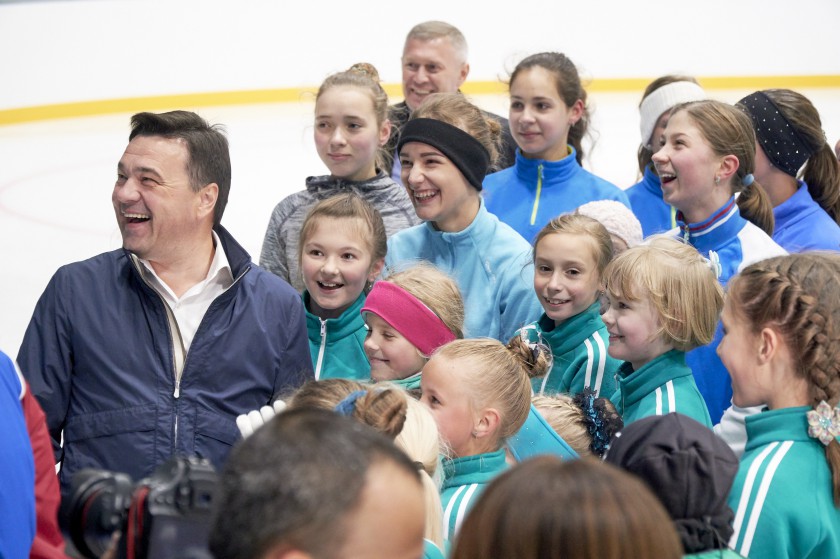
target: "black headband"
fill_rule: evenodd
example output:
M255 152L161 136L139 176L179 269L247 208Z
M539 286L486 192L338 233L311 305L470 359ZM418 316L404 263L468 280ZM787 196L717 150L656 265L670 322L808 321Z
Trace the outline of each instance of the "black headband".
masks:
M397 148L398 155L404 144L411 142L419 142L427 144L441 151L461 172L470 184L480 191L490 163L490 156L486 148L470 134L454 126L439 120L427 118L412 118L402 127Z
M798 171L814 153L802 139L793 124L789 122L771 99L763 91L758 91L741 99L738 103L752 119L757 139L768 158L772 164L790 176L796 177Z

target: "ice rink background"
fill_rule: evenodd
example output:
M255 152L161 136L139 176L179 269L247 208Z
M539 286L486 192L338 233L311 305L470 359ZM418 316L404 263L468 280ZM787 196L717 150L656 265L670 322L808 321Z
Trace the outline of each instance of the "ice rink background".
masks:
M772 83L801 90L819 108L830 144L840 139L840 62L830 39L840 18L840 3L831 0L802 2L796 11L782 1L706 1L701 12L674 12L670 1L641 2L636 8L605 1L590 2L584 15L576 3L538 1L527 5L430 2L420 14L382 2L359 2L352 10L331 0L301 7L290 17L281 2L230 2L96 0L0 4L0 223L0 348L14 357L38 297L57 267L121 246L110 201L116 165L127 142L129 116L137 110L173 108L194 109L210 121L226 124L231 146L234 181L223 223L257 260L270 210L286 195L302 188L305 176L325 173L311 139L312 96L295 91L316 86L326 75L364 59L377 65L390 92L399 91L399 58L405 33L413 24L426 19L446 19L462 28L470 44L472 69L466 91L481 107L507 116L507 101L497 81L525 54L545 50L562 50L577 62L590 82L593 140L585 166L624 188L636 181L635 151L639 141L637 107L643 86L632 88L632 83L672 72L699 76L712 97L731 102L766 84L762 76L798 76L806 80ZM245 92L263 89L277 91L278 102L235 101L233 93L214 106L196 94L212 92ZM81 101L133 99L101 111L77 104ZM495 28L475 16L475 9L499 14ZM169 107L165 95L183 95Z

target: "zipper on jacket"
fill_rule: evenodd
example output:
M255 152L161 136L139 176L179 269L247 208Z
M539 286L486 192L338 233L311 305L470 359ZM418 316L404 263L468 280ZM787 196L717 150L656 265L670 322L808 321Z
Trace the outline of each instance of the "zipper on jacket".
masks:
M129 253L131 262L140 278L147 287L152 290L161 302L167 315L167 321L166 325L172 358L172 369L175 387L174 388L173 397L176 401L175 412L173 442L173 450L177 448L179 419L177 401L180 397L180 384L183 373L186 369L188 360L188 352L184 349L184 361L180 374L178 371L175 356L175 347L171 328L169 322L169 313L172 312L168 304L161 294L147 281L136 256ZM210 305L205 312L196 331L196 337L197 337L206 316L214 306L218 298L235 286L250 269L247 265L240 275L235 277L231 285L212 301ZM177 332L180 341L182 340L179 328ZM172 315L173 321L177 328L177 322Z
M536 194L533 207L530 221L530 225L534 225L536 221L541 193L542 182L543 178L543 165L539 164L537 169L538 173L536 189Z
M325 351L326 339L326 321L320 318L319 317L320 325L320 338L321 338L319 351L315 371L315 379L319 380Z

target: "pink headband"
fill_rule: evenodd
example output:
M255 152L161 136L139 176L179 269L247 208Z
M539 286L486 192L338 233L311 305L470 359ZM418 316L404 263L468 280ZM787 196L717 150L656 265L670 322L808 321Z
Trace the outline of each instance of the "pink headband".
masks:
M372 312L387 322L401 334L425 356L430 356L436 349L445 344L456 339L455 335L448 329L440 318L418 299L408 292L395 284L387 281L377 281L367 296L366 301L360 312Z

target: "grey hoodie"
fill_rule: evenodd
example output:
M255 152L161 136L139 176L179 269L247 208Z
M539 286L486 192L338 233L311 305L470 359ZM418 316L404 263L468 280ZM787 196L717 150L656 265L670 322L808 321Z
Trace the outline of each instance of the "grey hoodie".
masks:
M272 213L266 232L260 257L260 266L289 282L297 291L303 291L304 286L298 260L299 236L307 211L319 201L348 190L354 191L379 211L382 217L388 237L401 230L420 223L406 190L383 172L379 171L377 175L371 179L358 182L339 179L329 176L307 177L306 182L306 189L290 195L277 204Z

